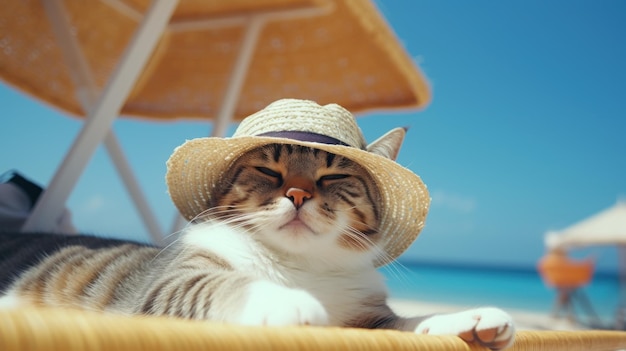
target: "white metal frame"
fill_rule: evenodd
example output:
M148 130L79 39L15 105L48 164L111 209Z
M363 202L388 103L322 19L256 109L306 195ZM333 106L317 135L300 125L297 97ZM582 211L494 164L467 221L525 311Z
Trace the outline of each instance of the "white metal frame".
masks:
M92 72L76 40L71 31L71 26L67 14L60 1L44 1L42 3L52 26L54 35L69 69L70 75L78 92L78 98L89 117L98 100L98 90L93 77ZM103 139L105 147L122 180L147 228L151 238L154 242L158 242L163 236L159 225L145 198L117 139L111 128Z
M156 0L150 8L122 57L121 61L114 71L99 100L88 109L88 118L47 188L43 193L35 206L29 218L23 226L22 231L36 231L48 229L60 215L73 188L85 167L98 145L107 135L111 135L110 130L113 122L118 115L131 90L164 31L177 4L178 0ZM83 98L82 102L91 105L91 99ZM61 4L57 1L56 7L60 9ZM42 0L44 6L48 0ZM114 140L111 144L117 144Z
M165 30L178 31L246 24L246 30L234 68L212 131L212 136L224 136L234 113L260 33L266 22L274 20L317 16L325 14L332 10L332 6L283 10L214 19L168 23L179 0L155 0L145 16L117 0L102 0L131 17L142 22L99 98L90 70L75 40L71 34L70 25L60 0L41 0L52 24L54 33L70 69L72 78L77 87L79 100L88 114L88 118L47 188L35 206L22 231L40 231L50 227L60 215L73 188L98 145L103 141L107 150L135 204L154 242L159 243L163 238L162 232L146 201L111 128L136 81ZM175 231L184 225L184 220L178 214L171 230Z

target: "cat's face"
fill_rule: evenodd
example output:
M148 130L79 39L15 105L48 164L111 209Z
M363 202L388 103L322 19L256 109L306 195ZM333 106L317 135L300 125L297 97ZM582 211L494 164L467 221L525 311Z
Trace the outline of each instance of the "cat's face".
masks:
M338 255L358 256L370 260L375 257L379 238L379 195L377 189L369 175L361 166L346 158L319 150L295 145L272 144L249 152L237 160L226 175L227 184L216 197L217 201L213 214L243 227L265 245L280 252L314 257L321 260L337 260Z

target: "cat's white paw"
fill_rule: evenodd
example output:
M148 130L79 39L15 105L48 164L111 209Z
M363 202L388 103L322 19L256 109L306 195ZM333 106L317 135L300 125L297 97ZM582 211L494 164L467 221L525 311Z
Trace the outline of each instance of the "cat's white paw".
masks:
M482 346L487 347L493 350L500 350L511 346L514 340L515 333L515 329L513 321L509 314L497 308L485 307L460 312L456 313L437 315L427 318L418 325L414 332L421 334L456 335L469 342L476 342Z
M249 294L238 319L238 323L246 325L272 325L276 326L285 325L328 325L328 316L326 311L322 304L314 297L306 291L288 288L269 282L262 281L253 283L249 286Z

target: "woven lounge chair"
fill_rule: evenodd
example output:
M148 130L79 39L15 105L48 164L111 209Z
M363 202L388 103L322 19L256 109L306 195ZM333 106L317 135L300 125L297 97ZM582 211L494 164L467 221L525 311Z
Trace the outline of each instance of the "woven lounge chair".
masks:
M153 351L168 350L345 350L487 350L473 344L469 344L454 336L417 335L412 333L389 330L373 330L342 328L304 327L246 327L159 317L133 317L72 310L36 308L0 311L0 350L61 350L65 351L82 350L149 350ZM509 350L558 351L606 351L626 348L626 331L521 331L517 333L515 345Z

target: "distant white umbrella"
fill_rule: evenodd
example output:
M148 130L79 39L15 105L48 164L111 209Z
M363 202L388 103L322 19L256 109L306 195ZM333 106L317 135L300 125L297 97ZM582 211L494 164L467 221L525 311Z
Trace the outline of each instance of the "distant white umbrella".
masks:
M626 201L619 201L615 205L560 231L554 232L549 232L546 236L546 246L553 248L570 248L594 246L617 245L626 245Z

